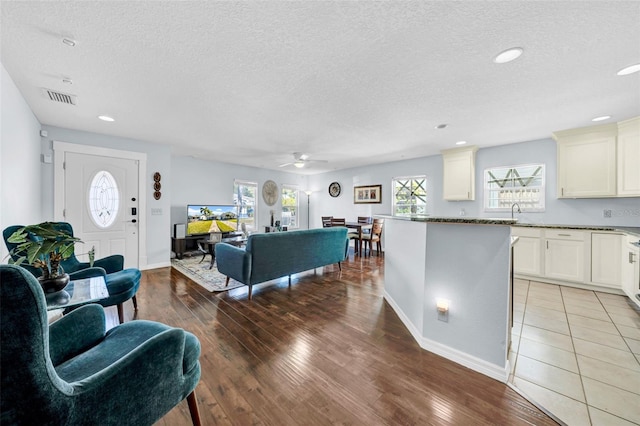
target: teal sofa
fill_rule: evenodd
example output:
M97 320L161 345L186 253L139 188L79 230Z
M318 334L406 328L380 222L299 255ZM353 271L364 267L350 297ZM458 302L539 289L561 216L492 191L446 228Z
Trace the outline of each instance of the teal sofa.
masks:
M336 227L274 233L256 234L250 235L245 248L240 248L227 244L216 244L215 251L218 271L227 276L227 284L231 278L249 286L248 298L251 299L253 285L278 278L291 275L300 272L335 263L341 268L340 262L345 259L348 247L347 229L343 227Z

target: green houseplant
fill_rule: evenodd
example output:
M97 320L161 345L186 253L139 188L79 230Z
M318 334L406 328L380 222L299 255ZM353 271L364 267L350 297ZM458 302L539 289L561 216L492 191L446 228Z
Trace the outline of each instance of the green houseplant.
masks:
M38 278L45 291L49 293L58 291L65 287L69 281L69 277L61 267L60 262L70 257L74 253L74 244L82 241L57 228L53 222L45 222L35 225L30 225L19 228L6 241L17 245L10 252L12 259L8 262L19 265L25 262L34 267L42 270L42 276ZM90 263L93 263L93 248L89 253Z

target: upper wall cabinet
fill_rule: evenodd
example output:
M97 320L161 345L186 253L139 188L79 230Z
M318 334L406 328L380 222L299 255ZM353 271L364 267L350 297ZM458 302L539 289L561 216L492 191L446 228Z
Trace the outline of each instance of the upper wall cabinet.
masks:
M616 144L617 124L604 125L556 132L552 134L557 143L557 190L558 198L585 198L612 197L616 195Z
M617 139L618 161L618 179L617 192L618 196L627 197L640 196L640 117L635 118L618 123L618 135Z
M557 143L557 198L592 198L640 196L640 171L637 166L637 162L640 157L640 117L623 122L555 132L553 136Z
M475 200L475 155L477 148L476 146L445 150L442 151L443 159L443 196L444 200L452 201L471 200Z

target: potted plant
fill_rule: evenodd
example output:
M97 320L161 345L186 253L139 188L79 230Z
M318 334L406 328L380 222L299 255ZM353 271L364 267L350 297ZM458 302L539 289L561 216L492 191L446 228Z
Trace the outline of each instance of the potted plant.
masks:
M8 262L19 265L26 261L29 265L42 270L42 274L38 279L46 294L62 290L69 283L69 275L65 273L59 262L68 258L73 254L75 242L83 242L78 238L74 237L56 228L55 223L51 222L44 222L39 224L26 226L17 230L7 239L7 243L12 243L17 245L9 252L13 259ZM90 263L93 263L93 248L89 253Z

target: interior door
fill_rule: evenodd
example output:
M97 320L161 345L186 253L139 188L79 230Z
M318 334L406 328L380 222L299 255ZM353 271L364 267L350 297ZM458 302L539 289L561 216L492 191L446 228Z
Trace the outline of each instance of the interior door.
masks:
M95 246L96 259L115 254L123 254L125 268L138 267L139 251L138 213L139 206L138 185L138 175L139 161L135 160L70 152L66 152L64 165L64 218L74 227L74 234L85 243L76 248L76 255L86 253ZM87 255L78 258L87 262Z

